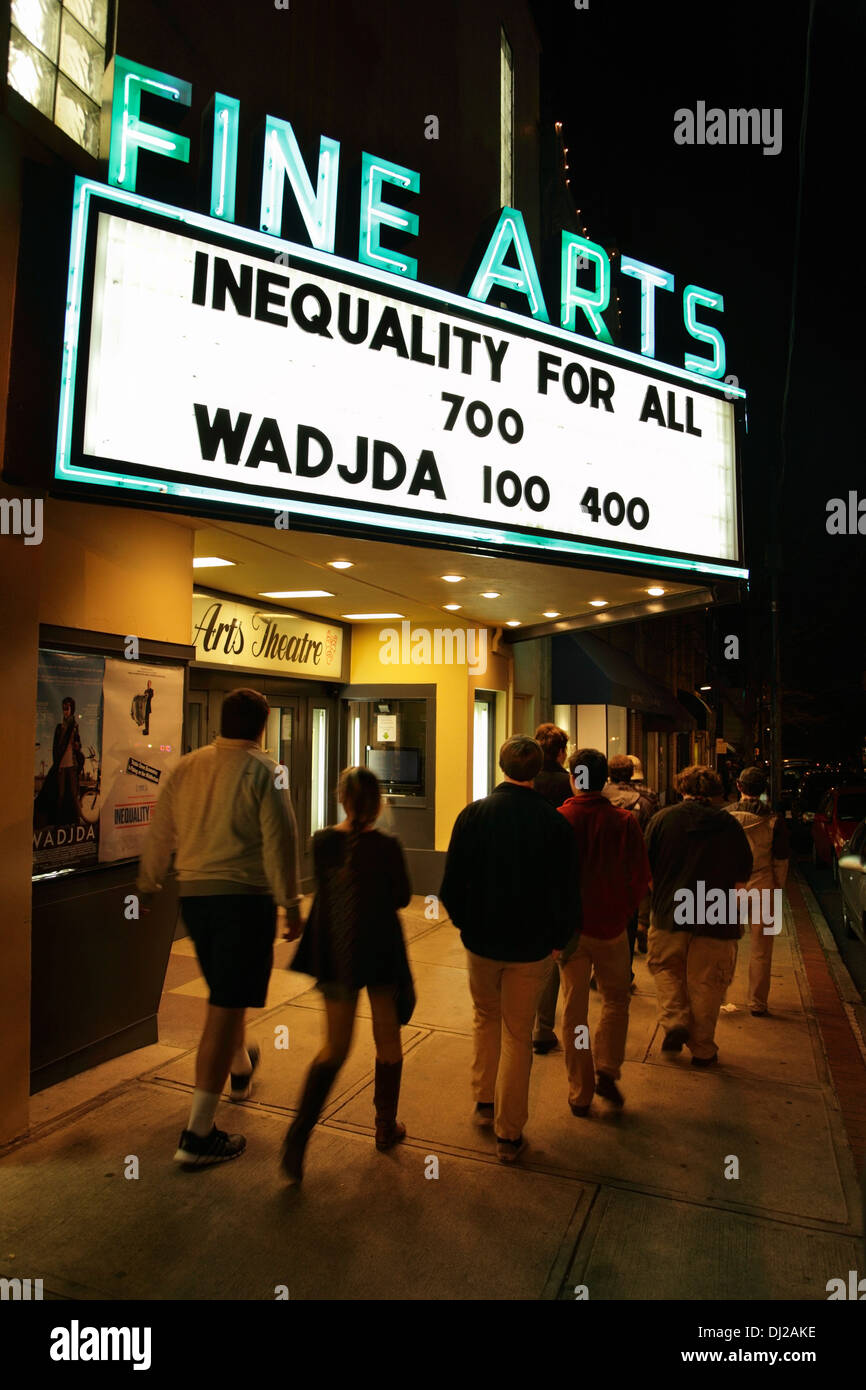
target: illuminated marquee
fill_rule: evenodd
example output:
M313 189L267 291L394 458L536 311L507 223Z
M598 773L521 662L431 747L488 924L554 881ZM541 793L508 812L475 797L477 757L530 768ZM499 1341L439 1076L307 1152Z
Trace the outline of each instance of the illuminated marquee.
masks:
M265 122L259 230L280 237L286 182L290 185L312 249L333 254L335 247L340 154L340 142L321 135L315 182L305 166L291 122L268 115ZM142 92L188 107L192 99L189 83L116 55L113 66L108 183L131 194L136 192L139 149L186 163L191 159L188 139L139 119ZM358 261L386 273L417 280L418 260L382 246L382 228L392 228L406 235L419 236L419 216L384 200L383 189L386 183L417 195L420 191L420 173L365 151L362 155ZM559 321L562 328L577 334L578 324L591 332L593 340L608 344L613 341L602 316L610 304L611 264L605 248L582 236L562 231ZM522 215L517 209L504 206L467 296L484 304L498 287L524 296L531 316L542 323L551 322ZM234 222L240 103L229 95L214 94L210 214L221 221ZM719 329L698 319L698 311L724 311L723 295L690 283L682 291L683 325L691 339L712 349L710 356L688 352L683 360L687 371L716 380L725 376L725 342ZM655 291L674 291L673 274L625 255L620 264L621 273L640 282L640 354L651 359L655 356ZM732 383L728 393L731 399L744 394ZM584 282L587 268L592 271L592 284Z
M156 505L191 511L223 510L294 526L375 534L546 559L574 559L742 577L733 404L723 383L647 359L530 317L425 286L407 274L389 273L193 211L157 204L121 187L80 179L76 183L55 477L92 495L106 488L149 496ZM308 189L309 221L327 241L331 204Z

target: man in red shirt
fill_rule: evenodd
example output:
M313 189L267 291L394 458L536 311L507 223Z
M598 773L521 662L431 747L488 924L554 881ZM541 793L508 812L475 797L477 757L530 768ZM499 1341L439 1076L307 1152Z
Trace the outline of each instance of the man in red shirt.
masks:
M619 1107L625 1102L617 1084L625 1052L630 998L630 956L627 927L649 885L651 876L647 853L638 822L630 812L613 805L602 791L609 777L606 755L595 749L577 749L568 760L574 794L558 810L570 823L576 838L581 871L582 932L576 944L569 943L561 953L560 964L563 998L563 1034L571 1111L577 1116L588 1115L594 1092ZM602 1015L595 1036L596 1067L588 1030L589 986L593 968L602 998Z

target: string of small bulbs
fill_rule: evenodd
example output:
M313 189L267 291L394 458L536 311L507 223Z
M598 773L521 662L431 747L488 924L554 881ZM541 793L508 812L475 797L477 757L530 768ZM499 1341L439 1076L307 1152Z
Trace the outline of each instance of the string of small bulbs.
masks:
M565 144L562 132L562 121L555 121L555 129L560 145L566 186L570 187L568 155L568 148ZM576 207L576 216L583 235L588 236L587 228L581 224L581 209ZM621 331L622 311L620 307L620 297L617 292L616 296L618 324ZM608 250L609 259L613 260L617 254L617 248Z

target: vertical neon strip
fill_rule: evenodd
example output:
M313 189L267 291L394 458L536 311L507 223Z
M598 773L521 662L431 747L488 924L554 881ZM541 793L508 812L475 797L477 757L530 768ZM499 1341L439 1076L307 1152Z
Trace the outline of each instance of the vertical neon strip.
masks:
M685 369L713 378L722 377L725 371L726 359L725 343L719 330L698 323L695 316L696 306L701 305L723 312L725 303L721 295L694 285L687 285L683 294L685 329L694 340L710 344L713 348L713 356L711 360L701 357L694 357L687 353L684 358Z
M506 206L501 212L497 226L483 257L475 278L468 292L468 298L485 302L496 284L523 294L528 300L532 317L543 322L549 322L545 303L523 216L518 210ZM518 269L505 264L504 257L512 247L518 262Z
M655 288L673 291L675 283L673 274L647 264L633 258L622 256L620 263L621 273L639 280L641 285L641 355L655 357Z
M189 107L191 100L191 85L155 69L146 67L116 55L113 74L108 173L108 182L133 193L136 187L138 150L142 149L184 162L189 162L190 144L188 139L140 120L140 102L142 89Z
M282 224L284 181L288 177L312 246L321 251L333 253L335 242L338 170L340 145L327 137L321 136L316 189L314 189L302 159L298 143L290 123L267 115L266 120L260 218L260 230L281 237Z
M382 224L393 227L407 234L418 236L419 216L382 201L382 184L386 181L407 189L416 194L420 192L420 174L390 161L362 152L361 205L358 260L362 263L385 269L390 272L417 279L417 260L394 252L386 253L380 245L380 232Z
M608 307L611 287L610 262L603 247L585 238L563 231L561 255L561 327L576 333L576 314L578 309L584 314L595 337L608 344L612 343L611 335L601 316ZM577 284L576 274L580 259L594 262L597 268L594 288L590 290Z
M217 92L214 98L213 154L210 213L214 217L233 222L235 217L236 182L239 126L239 100Z

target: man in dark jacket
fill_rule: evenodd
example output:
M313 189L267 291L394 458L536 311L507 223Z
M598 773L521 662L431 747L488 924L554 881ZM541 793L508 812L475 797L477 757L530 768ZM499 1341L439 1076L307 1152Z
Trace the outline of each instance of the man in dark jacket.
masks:
M570 776L564 767L568 742L568 733L554 724L547 723L539 726L536 731L535 740L542 749L543 761L541 769L533 783L534 788L556 809L572 796Z
M573 938L580 928L580 895L576 845L568 824L532 787L543 759L540 745L526 736L515 736L504 742L498 760L506 779L489 796L469 805L458 818L453 829L440 896L462 938L469 960L469 980L474 1006L474 1055L472 1078L478 1123L494 1124L500 1162L514 1162L524 1148L523 1129L528 1116L528 1095L532 1056L532 1024L549 957Z
M661 1051L678 1053L686 1043L690 1048L693 1066L707 1067L719 1060L714 1035L721 1003L733 976L740 933L739 904L734 891L744 886L752 871L752 854L748 840L736 819L724 809L711 804L712 798L721 795L721 779L707 766L691 766L679 773L675 784L684 801L661 810L649 823L645 837L653 880L648 966L656 981L660 1022L666 1032Z
M534 780L533 786L556 810L572 796L571 780L564 766L568 742L568 733L554 724L546 723L537 727L535 739L542 749L544 759L541 770ZM546 1054L559 1046L554 1029L560 982L558 963L551 957L547 967L547 976L539 997L533 1029L533 1047L536 1054Z

